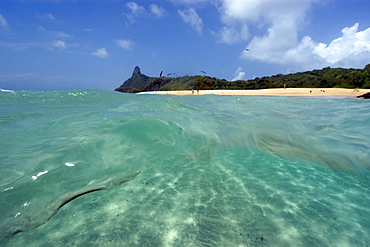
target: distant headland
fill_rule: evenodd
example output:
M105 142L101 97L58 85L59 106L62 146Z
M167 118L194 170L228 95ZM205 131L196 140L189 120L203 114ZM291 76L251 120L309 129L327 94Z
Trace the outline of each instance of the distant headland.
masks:
M205 90L247 90L266 89L289 88L335 88L358 89L370 89L370 63L362 69L358 69L332 68L328 67L318 70L294 73L285 75L279 74L268 77L257 78L245 81L244 80L230 81L204 75L173 77L162 77L163 71L160 73L160 77L150 77L142 74L139 65L135 67L131 77L124 82L121 86L114 90L126 93L134 93L160 91ZM370 98L370 92L363 95L358 95L364 98Z

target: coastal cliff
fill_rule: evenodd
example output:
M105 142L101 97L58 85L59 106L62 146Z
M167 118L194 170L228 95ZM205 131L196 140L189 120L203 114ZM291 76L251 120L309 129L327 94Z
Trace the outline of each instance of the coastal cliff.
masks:
M128 79L119 87L114 90L116 91L128 93L136 93L144 91L146 91L146 87L153 81L156 79L155 78L147 76L141 73L139 66L136 66L133 71L132 76Z

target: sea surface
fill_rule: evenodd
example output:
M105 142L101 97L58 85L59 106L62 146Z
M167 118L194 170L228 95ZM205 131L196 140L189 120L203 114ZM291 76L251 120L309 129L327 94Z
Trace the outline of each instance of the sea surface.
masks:
M0 91L0 246L311 246L370 246L370 101L352 98L324 98L193 95L185 96L157 95L137 95L92 89L87 91Z

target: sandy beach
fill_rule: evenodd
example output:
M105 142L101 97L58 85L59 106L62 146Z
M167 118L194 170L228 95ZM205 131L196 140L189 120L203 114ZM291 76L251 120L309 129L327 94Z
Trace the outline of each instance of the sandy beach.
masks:
M138 94L160 94L183 95L204 95L208 94L221 95L229 95L252 96L293 96L300 97L298 96L307 97L323 97L327 96L350 97L354 97L362 95L370 92L370 89L355 89L333 88L277 88L272 89L250 90L199 90L199 92L190 90L176 91L164 91L142 92Z

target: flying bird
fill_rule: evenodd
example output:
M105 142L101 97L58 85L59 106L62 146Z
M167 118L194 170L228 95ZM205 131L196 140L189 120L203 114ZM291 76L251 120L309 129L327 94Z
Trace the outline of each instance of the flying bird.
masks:
M249 51L249 48L244 49L247 51Z
M206 74L206 72L202 70L199 72L203 72L202 73Z
M162 77L163 71L160 72L160 77Z

